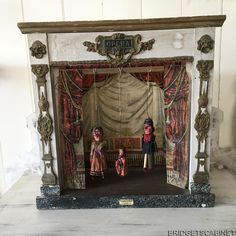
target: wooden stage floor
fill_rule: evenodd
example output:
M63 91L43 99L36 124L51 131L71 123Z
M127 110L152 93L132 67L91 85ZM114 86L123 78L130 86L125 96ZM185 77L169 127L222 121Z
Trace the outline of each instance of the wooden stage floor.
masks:
M131 195L173 195L189 193L188 189L181 189L166 183L166 170L164 166L162 167L154 168L151 172L145 173L143 172L142 168L129 168L128 175L124 177L120 177L116 174L114 169L110 169L107 175L104 180L99 178L94 180L93 181L87 172L86 177L86 190L65 190L63 195L71 195L94 196Z

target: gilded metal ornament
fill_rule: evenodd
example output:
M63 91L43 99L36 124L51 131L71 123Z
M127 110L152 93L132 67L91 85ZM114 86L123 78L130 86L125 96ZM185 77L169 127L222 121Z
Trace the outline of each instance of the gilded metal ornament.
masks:
M97 52L97 45L94 43L87 41L86 41L82 44L87 47L87 51L90 52Z
M208 98L206 92L205 92L199 97L198 102L200 108L206 108L208 104Z
M38 119L38 125L37 129L41 136L41 141L45 143L47 145L50 140L51 142L51 135L53 131L52 119L48 113L45 113L47 114L43 116L41 113Z
M46 64L37 64L35 65L31 65L31 70L35 75L37 79L36 80L38 87L38 88L43 87L46 83L46 74L48 73L49 69L48 65Z
M129 62L133 56L141 52L142 51L151 50L153 45L155 41L156 40L152 39L146 42L141 42L142 38L139 34L132 36L134 35L126 35L122 33L117 33L110 36L103 36L101 35L97 36L94 43L87 41L83 42L83 45L87 47L87 51L92 52L97 52L99 55L106 56L111 63L116 64L123 64Z
M193 179L195 183L203 183L201 184L205 183L208 183L209 181L209 173L205 171L200 171L196 172L193 176Z
M56 182L56 176L53 170L52 163L53 165L53 158L51 154L49 152L48 154L44 154L42 159L44 162L44 172L42 176L42 181L44 185L54 185Z
M210 115L207 109L208 103L208 85L210 76L210 72L213 68L213 61L207 60L200 60L197 64L197 68L199 72L200 84L200 90L198 102L198 112L195 119L195 123L194 127L197 131L198 149L197 153L195 157L197 160L197 168L195 173L193 176L194 183L201 184L207 184L209 180L209 174L207 170L207 165L206 160L208 157L206 147L207 149L207 139L210 126ZM201 170L202 168L203 166L203 170ZM205 86L202 85L205 84Z
M42 147L43 157L42 159L44 163L44 172L42 178L43 185L56 185L57 179L56 181L56 176L53 169L53 157L51 151L51 136L53 132L53 122L49 112L49 103L47 99L47 95L46 76L49 70L49 68L47 64L37 64L35 65L31 65L32 71L37 78L36 81L38 89L38 95L39 103L38 101L39 111L39 117L37 123L37 129L41 136Z
M208 35L204 35L198 40L197 44L198 42L198 46L197 49L202 52L205 53L209 53L214 47L214 40Z
M209 130L210 126L210 116L208 112L207 111L202 113L203 112L198 113L196 117L195 122L194 128L195 128L198 134L197 133L197 137L198 141L202 143L208 137L207 134Z
M49 104L45 96L44 97L44 92L43 94L42 92L41 97L39 100L38 104L40 111L48 111L49 105Z
M193 179L195 183L202 184L207 184L209 181L209 174L207 170L206 164L206 160L208 157L207 153L204 151L205 152L201 152L199 151L196 155L195 157L197 160L198 161L197 166L197 170L195 174L193 175ZM203 170L200 170L200 167L203 167Z
M30 48L31 54L32 56L37 58L38 59L44 58L43 57L46 53L46 45L45 45L40 41L38 40L34 42Z
M41 179L44 185L46 186L51 185L55 185L56 181L56 179L55 174L44 172L44 173Z
M204 81L208 81L210 76L210 70L214 69L213 68L213 60L199 60L197 64L197 68L200 74L200 80Z
M47 64L37 64L35 65L31 65L31 69L33 73L34 73L37 78L37 79L45 77L46 73L47 74L49 70L49 68Z

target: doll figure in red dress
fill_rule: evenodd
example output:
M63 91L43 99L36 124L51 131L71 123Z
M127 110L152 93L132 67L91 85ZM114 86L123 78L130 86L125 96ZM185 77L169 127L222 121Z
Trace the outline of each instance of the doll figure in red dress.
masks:
M91 145L90 160L90 166L91 164L90 171L90 175L93 177L100 177L103 179L104 179L104 175L107 170L107 166L105 154L104 150L105 142L104 140L103 142L103 129L100 127L96 127L92 129L92 131L93 141Z
M123 177L127 175L127 168L126 153L125 148L120 148L119 151L119 155L117 161L116 159L115 168L116 166L116 171L118 175Z

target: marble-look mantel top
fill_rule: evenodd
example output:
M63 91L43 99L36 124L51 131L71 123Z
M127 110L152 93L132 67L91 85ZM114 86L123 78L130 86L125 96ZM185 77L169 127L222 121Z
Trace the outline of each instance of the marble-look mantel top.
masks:
M212 15L208 16L179 17L166 18L146 19L119 20L88 21L68 21L46 22L21 22L17 24L19 28L23 34L38 33L61 33L84 32L103 32L126 31L151 30L179 29L190 28L216 27L221 27L226 19L226 15Z

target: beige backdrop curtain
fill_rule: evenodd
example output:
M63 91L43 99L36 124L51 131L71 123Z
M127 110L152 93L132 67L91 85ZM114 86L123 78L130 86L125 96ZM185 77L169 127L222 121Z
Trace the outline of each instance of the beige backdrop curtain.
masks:
M143 134L143 123L146 118L149 117L153 119L155 127L159 130L164 130L164 123L163 91L153 83L145 82L141 81L126 72L121 74L117 74L110 77L104 81L94 83L91 89L87 92L83 98L84 135L89 137L91 128L98 125L104 129L104 133L106 137L123 136L138 136Z

